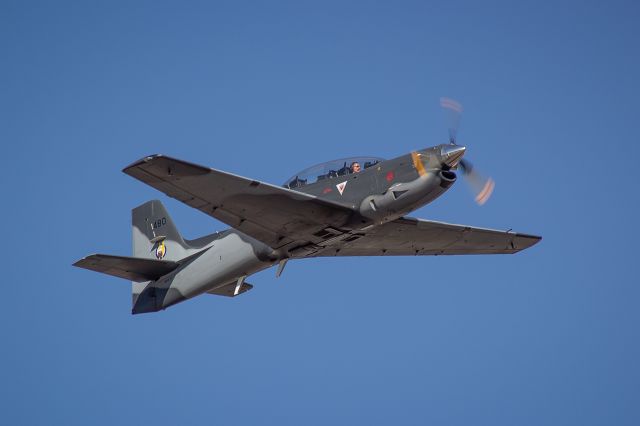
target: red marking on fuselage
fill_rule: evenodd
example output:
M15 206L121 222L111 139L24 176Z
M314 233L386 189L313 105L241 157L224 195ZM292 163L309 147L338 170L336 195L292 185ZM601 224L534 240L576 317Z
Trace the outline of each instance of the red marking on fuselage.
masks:
M391 171L389 171L386 175L386 179L389 183L390 182L394 179L394 173Z
M332 192L332 189L330 188L325 188L322 193L325 194Z

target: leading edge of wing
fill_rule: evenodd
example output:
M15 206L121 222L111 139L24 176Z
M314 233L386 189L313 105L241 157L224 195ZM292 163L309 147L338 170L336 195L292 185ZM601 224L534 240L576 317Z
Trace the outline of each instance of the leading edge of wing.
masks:
M232 173L200 165L183 160L161 154L154 154L142 158L134 162L122 169L122 172L144 182L149 184L148 182L141 179L136 171L140 170L139 167L155 161L160 161L164 160L172 164L173 168L168 169L168 175L174 178L191 177L213 173L230 178L245 181L249 187L266 187L277 192L290 194L301 200L309 200L325 206L340 209L352 210L347 205L324 199L302 192L265 182L249 178Z
M174 158L161 154L153 154L144 157L138 160L133 162L127 166L122 169L124 173L133 176L130 171L133 169L157 159L164 158L164 159L176 161L183 164L188 167L191 171L186 175L191 176L201 174L203 175L209 173L210 169L206 167L193 163L188 162L183 160L178 160ZM175 175L175 172L170 174ZM178 174L180 171L178 169ZM181 171L184 173L184 170Z

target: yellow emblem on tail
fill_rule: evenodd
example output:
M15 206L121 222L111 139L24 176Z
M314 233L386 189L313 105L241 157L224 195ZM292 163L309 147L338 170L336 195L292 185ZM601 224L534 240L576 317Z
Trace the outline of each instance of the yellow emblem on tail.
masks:
M157 244L157 245L155 253L157 259L161 260L162 259L163 259L166 253L166 247L164 241L162 241Z

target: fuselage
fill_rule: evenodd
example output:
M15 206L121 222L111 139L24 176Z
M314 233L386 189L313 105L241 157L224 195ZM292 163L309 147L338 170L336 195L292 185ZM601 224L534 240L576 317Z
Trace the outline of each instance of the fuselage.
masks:
M235 282L241 277L246 277L269 267L278 261L271 256L272 250L269 246L234 229L230 229L217 234L218 238L212 241L192 260L171 273L164 276L150 285L146 283L139 283L139 294L134 290L134 304L133 313L154 312L168 307L180 302Z
M356 213L348 227L358 229L396 219L431 202L444 193L456 181L456 176L444 162L443 150L449 149L449 145L441 145L417 151L375 164L359 172L336 176L329 175L310 184L299 185L292 189L347 206Z

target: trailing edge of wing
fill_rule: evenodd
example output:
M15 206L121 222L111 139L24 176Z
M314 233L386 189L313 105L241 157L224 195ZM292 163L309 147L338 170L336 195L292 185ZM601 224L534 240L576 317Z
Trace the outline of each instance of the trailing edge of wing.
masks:
M137 282L154 281L172 271L176 269L180 264L176 262L160 260L100 254L93 254L77 261L72 265L74 266L102 273Z

